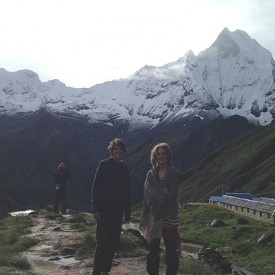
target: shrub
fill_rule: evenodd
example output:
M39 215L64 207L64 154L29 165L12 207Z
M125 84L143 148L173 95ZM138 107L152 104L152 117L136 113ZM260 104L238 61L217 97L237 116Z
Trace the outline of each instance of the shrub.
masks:
M78 260L82 260L86 258L91 257L92 253L92 252L95 248L96 244L96 241L94 235L89 232L85 234L83 239L82 244L76 252L75 254L75 258Z
M24 269L29 269L31 267L29 262L28 261L25 257L21 257L15 256L17 257L12 258L10 262L10 265L19 269L26 270Z
M83 243L83 245L92 249L94 249L96 245L96 241L94 236L92 234L88 233L84 236Z
M18 249L18 251L22 251L26 250L31 247L37 245L39 241L37 239L30 237L24 237L20 238L17 245Z
M118 251L118 253L120 257L137 257L145 254L145 250L137 246L134 241L133 237L130 233L124 232L121 234Z
M196 275L220 275L221 273L214 271L208 266L205 265L197 261L190 259L184 259L180 261L179 272L181 272L185 274Z
M25 257L15 256L14 254L6 253L4 254L0 254L0 265L3 266L12 266L19 269L25 270L30 268L30 264L26 258Z

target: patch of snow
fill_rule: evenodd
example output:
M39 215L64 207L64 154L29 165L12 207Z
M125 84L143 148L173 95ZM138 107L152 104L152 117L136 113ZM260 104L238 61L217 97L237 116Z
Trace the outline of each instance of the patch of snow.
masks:
M33 210L29 210L31 209L27 210L14 212L10 212L9 215L14 216L28 216L30 214L36 212Z

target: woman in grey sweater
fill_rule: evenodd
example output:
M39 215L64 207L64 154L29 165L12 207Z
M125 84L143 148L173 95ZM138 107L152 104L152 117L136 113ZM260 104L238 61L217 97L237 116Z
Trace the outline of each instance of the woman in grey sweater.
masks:
M155 145L151 151L151 160L152 168L148 171L144 185L143 217L140 225L140 229L144 236L148 244L149 252L147 256L147 272L151 275L159 275L159 262L160 258L159 253L160 241L163 237L166 253L166 275L176 275L178 270L180 250L180 239L177 228L179 223L178 212L177 194L181 176L180 175L180 171L172 165L171 158L172 154L169 145L166 143L160 143Z

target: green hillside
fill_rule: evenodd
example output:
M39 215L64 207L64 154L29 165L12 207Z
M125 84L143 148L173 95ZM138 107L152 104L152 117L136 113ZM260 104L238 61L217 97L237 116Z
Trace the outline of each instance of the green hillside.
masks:
M275 197L275 121L271 124L251 131L228 143L201 161L184 175L184 179L180 189L180 200L189 202L196 201L208 201L210 195L220 195L223 191L236 192L248 192L258 196Z
M184 250L188 248L188 243L199 243L207 246L219 252L231 262L245 269L258 275L269 275L274 274L275 262L274 263L275 241L275 229L273 225L257 221L247 217L242 217L237 214L222 208L215 205L206 204L204 205L188 205L184 208L182 208L179 214L180 218L180 223L179 230L184 242L183 246ZM217 220L221 223L215 226L211 225L212 220Z

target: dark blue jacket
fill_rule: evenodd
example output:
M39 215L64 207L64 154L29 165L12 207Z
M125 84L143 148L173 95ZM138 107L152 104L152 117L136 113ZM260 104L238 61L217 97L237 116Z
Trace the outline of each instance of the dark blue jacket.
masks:
M92 213L97 213L98 211L101 215L110 216L121 216L125 215L125 220L128 221L130 220L131 207L131 196L129 175L129 171L127 166L123 162L119 162L113 159L114 158L109 158L100 162L97 168L93 183L92 191L91 195L92 207Z

